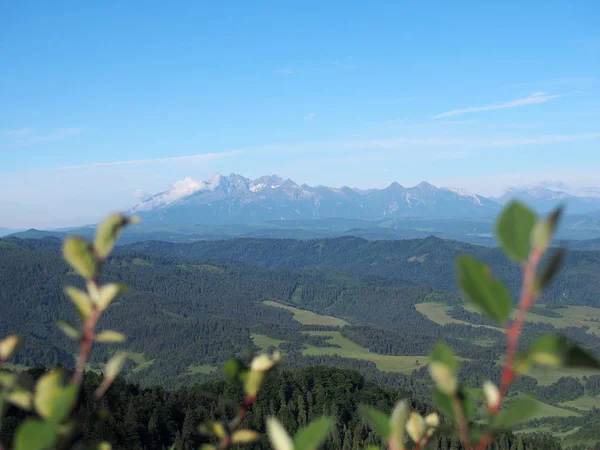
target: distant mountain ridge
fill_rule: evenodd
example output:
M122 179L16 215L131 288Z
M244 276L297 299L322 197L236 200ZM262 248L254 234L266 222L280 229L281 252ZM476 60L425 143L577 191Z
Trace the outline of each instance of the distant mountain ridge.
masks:
M567 191L564 187L554 188L541 185L529 187L508 189L502 196L494 200L501 204L504 204L513 199L518 199L529 205L537 211L544 212L551 210L559 203L563 203L567 204L569 214L584 214L597 213L600 209L600 197L595 192L584 192L584 195L576 195Z
M12 229L0 227L0 237L12 234L18 232L19 230Z
M289 179L283 179L275 175L265 176L252 180L237 174L226 176L216 174L211 180L196 180L188 178L178 182L170 189L152 196L132 208L131 212L141 215L145 222L152 224L185 223L220 224L233 223L245 223L274 220L302 220L338 217L369 220L404 217L487 217L495 214L502 208L497 202L481 196L452 189L436 187L426 182L407 188L395 182L382 189L359 190L345 186L340 188L300 185Z

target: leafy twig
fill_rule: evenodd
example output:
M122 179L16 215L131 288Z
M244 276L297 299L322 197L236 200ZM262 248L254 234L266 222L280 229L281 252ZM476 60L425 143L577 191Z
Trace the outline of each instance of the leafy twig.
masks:
M95 334L95 328L98 320L102 312L95 306L93 306L92 312L86 320L82 324L80 348L76 369L71 381L75 384L79 386L82 381L86 363L88 359L94 342L96 337ZM97 287L94 281L94 285Z

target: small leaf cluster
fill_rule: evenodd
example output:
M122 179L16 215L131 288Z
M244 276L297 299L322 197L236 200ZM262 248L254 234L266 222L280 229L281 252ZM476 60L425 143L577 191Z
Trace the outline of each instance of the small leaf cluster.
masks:
M61 320L56 324L66 336L78 342L79 346L77 365L73 375L69 380L65 371L58 369L47 372L38 379L32 392L20 387L15 373L0 372L0 426L4 402L29 412L30 416L17 429L13 443L15 450L40 450L58 447L66 447L72 444L77 432L78 421L71 417L77 401L84 370L94 343L116 343L125 341L125 335L111 330L96 332L96 323L101 315L119 295L127 291L124 285L112 283L101 285L99 281L102 265L109 256L123 228L138 220L121 214L113 214L99 225L93 243L78 237L70 237L63 243L63 256L70 266L85 279L87 290L83 291L74 287L66 287L65 293L75 307L80 318L79 327ZM118 375L127 357L126 353L116 353L104 367L104 379L96 394L100 398ZM20 342L19 337L12 335L0 341L0 365L11 357ZM98 443L97 449L111 449L108 443Z

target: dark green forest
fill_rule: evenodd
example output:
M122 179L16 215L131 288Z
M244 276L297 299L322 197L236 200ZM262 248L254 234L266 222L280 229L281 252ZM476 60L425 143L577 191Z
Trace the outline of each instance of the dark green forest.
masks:
M109 347L96 345L90 367L96 368L120 347L134 353L125 368L125 379L111 389L106 401L114 422L98 429L86 429L87 436L123 443L121 448L159 448L175 441L178 449L199 445L193 424L226 412L226 403L200 395L200 391L235 393L221 378L219 366L249 349L255 351L278 347L288 355L285 369L282 380L273 379L264 394L270 404L260 402L247 420L261 432L265 416L274 414L293 432L314 414L328 411L340 419L328 442L328 448L358 449L377 441L355 411L362 399L388 412L400 395L422 399L421 410L431 410L430 385L426 356L441 338L462 358L461 375L473 385L499 380L505 343L503 331L475 311L464 308L455 280L454 259L459 253L471 253L489 264L515 293L520 283L520 268L496 249L434 238L404 241L367 241L353 237L312 241L245 239L177 244L155 241L119 246L103 267L103 281L128 283L132 291L119 299L101 319L99 329L118 329L128 336L126 343ZM0 318L0 335L17 332L24 337L23 345L11 361L15 370L34 367L73 366L75 350L72 343L55 328L57 319L75 320L72 308L62 292L65 285L84 286L60 255L61 241L53 238L0 240L0 301L4 313ZM549 380L538 374L521 377L515 384L512 399L524 394L538 399L549 410L522 428L539 427L543 434L502 435L493 449L566 448L600 441L599 382L596 375L567 372ZM600 337L594 328L593 314L583 327L572 321L560 322L567 307L598 307L600 251L569 252L564 268L533 313L559 322L528 322L522 336L523 347L545 333L558 331L600 354ZM271 302L345 320L349 324L343 327L295 321L293 312L263 303ZM445 324L434 320L417 308L425 304L437 305L447 316ZM372 356L401 357L409 365L397 370L379 366L379 359ZM571 438L564 442L548 433L562 419ZM440 450L460 448L452 439L435 443ZM336 377L346 389L342 392L327 383L326 377ZM346 342L363 349L352 354ZM10 438L11 427L5 424L3 433ZM87 383L99 383L90 372ZM91 410L86 404L84 396L80 409ZM565 417L554 417L557 410Z
M101 381L93 372L84 381L81 399L74 413L82 417L98 415L97 411L103 411L106 420L100 422L86 421L80 435L89 441L106 441L116 443L113 449L163 449L174 443L177 449L191 450L208 441L196 432L197 424L209 420L217 420L231 416L234 404L231 400L242 398L238 385L223 381L168 390L160 387L143 387L120 379L112 387L104 398L97 402L92 394ZM371 445L381 445L380 439L360 416L357 411L359 404L370 404L384 411L390 411L398 399L410 396L409 392L396 389L383 389L355 372L322 366L283 371L267 380L256 403L244 420L244 425L263 433L266 416L275 416L292 433L315 418L324 415L334 418L335 424L324 445L324 449L361 449ZM494 449L503 450L561 449L560 441L545 434L521 435L506 433L498 437ZM13 407L8 413L0 438L4 442L11 442L15 428L26 415ZM462 448L455 437L439 437L430 445L431 449L456 450ZM423 414L432 408L425 403L412 400L410 406ZM22 378L34 380L44 371L40 369L27 371ZM268 448L268 440L263 436L262 442L245 448Z

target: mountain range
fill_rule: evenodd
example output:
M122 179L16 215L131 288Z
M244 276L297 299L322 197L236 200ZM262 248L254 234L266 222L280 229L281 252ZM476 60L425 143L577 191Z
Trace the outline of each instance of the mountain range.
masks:
M385 188L363 190L344 186L340 188L317 186L300 185L289 179L283 179L276 175L263 176L254 180L235 174L227 176L217 174L209 180L195 180L189 177L175 183L172 188L152 196L133 207L130 212L141 215L145 223L151 225L182 223L189 223L209 225L244 224L268 221L310 220L332 218L375 220L412 217L429 218L451 217L470 218L491 218L498 214L504 204L515 198L521 199L540 212L549 211L560 203L565 203L569 214L594 214L600 217L600 196L577 196L562 190L542 185L528 188L509 189L501 198L491 198L455 189L434 186L426 181L412 187L405 187L395 182Z
M254 181L236 174L225 176L217 174L209 180L196 180L189 178L176 182L171 189L149 197L128 211L143 217L143 223L127 230L121 240L123 244L152 240L186 243L201 240L219 240L239 237L311 239L345 236L360 237L369 240L390 240L423 238L433 236L489 246L495 245L494 222L503 205L515 198L521 199L540 213L544 213L563 203L567 205L567 214L560 227L558 237L562 241L579 241L577 248L584 249L598 248L600 235L600 195L592 190L573 192L563 185L547 184L509 190L500 198L490 198L450 188L439 188L424 182L408 189L395 182L385 188L363 190L347 187L335 188L323 186L312 187L273 175L260 177ZM0 234L25 239L57 238L63 240L69 233L91 238L95 227L91 226L44 231L34 229L13 233L9 230L0 229Z

